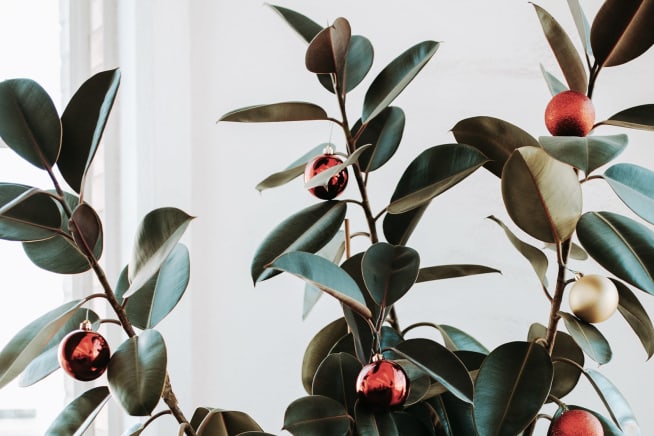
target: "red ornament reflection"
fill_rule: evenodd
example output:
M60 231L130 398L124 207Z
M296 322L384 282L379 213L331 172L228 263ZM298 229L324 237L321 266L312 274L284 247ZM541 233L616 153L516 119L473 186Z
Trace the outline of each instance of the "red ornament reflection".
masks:
M107 368L110 358L110 349L105 339L98 333L84 329L70 332L61 342L59 346L58 358L61 368L72 377L81 381L88 381L93 380L101 376Z
M326 200L331 200L343 192L347 186L348 178L348 172L346 167L329 179L326 185L309 188L309 192L321 199ZM313 159L306 164L304 174L304 179L306 183L318 174L326 170L342 163L342 160L333 154L326 153L318 156Z
M357 378L356 385L356 390L360 397L371 410L375 411L384 411L402 406L407 398L409 390L409 380L405 372L398 363L380 358L376 358L379 359L363 367Z

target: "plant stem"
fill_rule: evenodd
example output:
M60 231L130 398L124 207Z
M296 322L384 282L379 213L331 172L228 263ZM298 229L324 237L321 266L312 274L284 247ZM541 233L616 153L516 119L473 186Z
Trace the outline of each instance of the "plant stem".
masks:
M557 248L558 254L558 271L555 291L552 299L548 325L545 339L551 356L555 341L558 322L560 318L559 313L565 288L567 283L565 279L566 265L572 240L568 239L558 244Z

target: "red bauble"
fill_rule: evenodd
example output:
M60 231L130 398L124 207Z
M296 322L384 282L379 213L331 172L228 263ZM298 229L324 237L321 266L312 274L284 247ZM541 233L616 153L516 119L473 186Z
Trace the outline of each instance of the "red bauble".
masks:
M591 413L584 410L575 409L563 412L559 418L552 423L548 432L548 436L603 436L604 433L602 425L598 418Z
M346 188L348 180L348 172L346 167L329 179L326 185L309 188L309 192L321 199L330 200L342 193ZM318 174L326 170L342 163L342 160L333 154L329 153L324 153L314 158L306 164L304 174L304 181L306 183Z
M545 123L548 130L553 136L586 136L592 129L595 119L595 111L594 106L590 98L583 94L575 91L564 91L555 95L548 104L545 111Z
M385 411L400 407L404 404L409 392L409 380L407 375L400 365L395 362L383 359L380 355L373 357L373 362L363 367L356 380L356 390L359 396L372 411Z
M73 331L63 338L59 346L58 355L59 363L62 369L73 378L82 381L91 381L101 376L107 368L110 358L110 349L105 339L99 334L91 330L91 322L85 321L80 326L80 330Z

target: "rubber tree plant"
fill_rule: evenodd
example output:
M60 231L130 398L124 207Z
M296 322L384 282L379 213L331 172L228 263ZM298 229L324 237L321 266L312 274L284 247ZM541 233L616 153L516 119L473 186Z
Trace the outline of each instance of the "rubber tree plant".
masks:
M603 364L611 360L610 346L587 312L565 313L560 310L563 296L589 273L571 268L570 260L592 257L605 269L619 296L617 307L643 344L649 358L654 352L654 327L632 289L654 294L652 274L654 235L646 223L609 211L582 212L582 184L603 179L638 217L651 224L653 171L631 164L613 164L600 175L593 173L616 157L628 143L626 135L557 136L536 138L509 122L489 117L466 118L453 127L454 142L425 149L405 168L386 204L375 210L368 195L377 171L392 158L402 139L405 112L391 104L433 56L440 44L425 40L407 49L376 74L364 97L360 118L351 125L345 112L348 93L363 82L373 66L374 48L366 37L351 34L350 22L341 17L325 28L300 13L278 6L270 6L307 42L306 67L337 100L340 114L333 118L317 105L304 102L286 102L247 107L221 116L221 122L268 122L324 120L342 129L347 149L338 153L331 144L321 144L257 185L259 191L279 186L305 174L305 186L321 200L293 214L273 228L254 254L250 270L255 284L285 272L305 280L305 314L324 292L340 302L344 315L321 329L307 346L300 378L308 394L287 406L283 429L295 435L497 435L532 434L537 420L549 418L555 426L576 410L586 413L574 426L593 418L608 435L639 427L624 397L600 371L584 367L586 357ZM108 279L100 263L105 238L101 218L84 196L85 182L119 87L120 71L111 69L91 77L76 92L60 116L42 86L27 78L0 82L0 136L13 151L50 176L53 187L41 188L12 183L0 183L0 238L21 243L28 258L39 267L58 274L93 273L102 291L60 305L22 328L0 352L0 388L17 378L22 386L33 385L60 368L81 382L97 378L97 384L67 405L45 433L52 435L82 434L112 397L129 415L143 418L122 434L139 435L159 416L173 414L180 435L265 435L263 429L245 412L197 406L188 420L177 401L168 373L165 340L155 327L177 304L189 284L189 251L179 240L194 217L172 206L148 212L137 229L132 257L118 277ZM551 308L546 324L534 323L525 335L489 350L467 332L432 320L401 327L394 305L417 283L499 271L479 264L421 266L419 252L407 243L432 200L483 166L499 178L505 205L513 224L491 217L535 270ZM590 26L576 1L568 1L583 44L586 66L560 25L542 8L534 6L568 86L543 70L547 84L555 95L569 89L590 98L600 70L630 61L651 47L654 19L647 2L606 1ZM654 104L626 109L591 127L606 125L654 130ZM606 406L606 411L592 411L564 401L583 376L588 379ZM118 324L124 332L124 341L110 345L97 330L104 324ZM439 330L442 342L408 335L418 326ZM348 214L356 209L364 215L366 228L350 232ZM88 308L90 300L104 300L113 315L103 318ZM548 253L555 252L556 284L547 283ZM351 238L368 237L367 250L351 254ZM338 199L350 179L356 197ZM568 103L553 106L554 118L570 111ZM541 410L552 401L560 407L552 417ZM515 225L526 235L520 236L510 228Z

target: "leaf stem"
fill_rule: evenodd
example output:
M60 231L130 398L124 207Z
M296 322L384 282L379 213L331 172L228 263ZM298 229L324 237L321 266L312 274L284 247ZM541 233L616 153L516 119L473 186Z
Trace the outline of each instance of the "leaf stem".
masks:
M569 255L571 244L571 238L557 244L558 271L555 291L552 299L548 325L546 333L546 343L548 347L550 355L552 354L555 341L558 322L560 318L558 314L563 299L564 291L566 286L565 273L567 269L566 264Z

